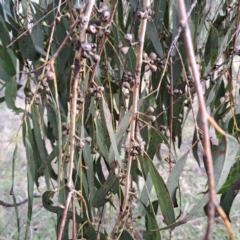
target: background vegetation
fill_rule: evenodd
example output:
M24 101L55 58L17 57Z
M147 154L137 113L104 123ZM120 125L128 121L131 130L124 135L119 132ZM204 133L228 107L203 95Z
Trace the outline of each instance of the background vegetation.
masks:
M9 130L2 138L1 170L3 177L1 181L1 234L4 239L60 239L189 239L204 236L207 228L206 240L211 238L211 232L203 214L208 212L207 204L209 200L208 183L212 181L209 168L210 159L206 157L205 143L210 142L212 152L215 187L218 201L224 212L218 211L221 216L216 219L213 229L213 238L227 236L238 239L239 214L230 210L240 188L238 148L239 134L239 113L238 59L239 1L185 1L191 35L205 101L208 112L205 116L209 121L210 138L203 131L202 116L198 110L198 99L194 96L198 87L188 57L181 31L185 32L187 27L179 24L179 5L172 0L150 1L90 1L85 2L65 1L8 1L0 3L0 48L1 122L10 123ZM210 203L217 204L212 197ZM232 229L228 224L232 219ZM233 210L239 209L233 205Z

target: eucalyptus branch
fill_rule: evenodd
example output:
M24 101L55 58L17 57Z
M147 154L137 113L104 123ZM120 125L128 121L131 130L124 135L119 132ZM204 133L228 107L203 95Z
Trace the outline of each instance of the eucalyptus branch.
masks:
M8 48L11 46L18 40L28 32L29 32L29 30L33 28L44 19L51 13L57 9L58 9L58 6L49 11L41 18L33 24L26 30L16 38L8 45L5 47ZM67 0L66 0L61 3L59 4L62 5L65 3L66 3Z
M96 73L97 67L99 63L100 59L98 59L95 64L93 68L89 82L89 86L93 81L94 83L94 78ZM109 21L108 23L110 27L117 7L118 1L119 0L116 0L113 6L113 7L110 18L109 17ZM101 56L103 50L107 41L108 37L104 35L103 39L98 52L98 56Z
M147 17L140 19L141 22L139 27L138 36L137 53L137 57L135 71L135 83L132 89L133 91L132 113L131 117L130 130L130 149L132 146L132 144L136 137L135 134L136 130L137 114L138 113L137 108L137 102L139 98L139 86L141 79L141 72L143 56L143 50L146 31L147 23ZM112 237L114 236L120 222L123 217L124 217L127 205L128 205L129 197L129 190L131 186L131 174L130 174L132 163L132 158L133 158L130 153L128 153L127 170L125 180L126 178L125 187L125 193L124 197L123 204L120 209L119 215L113 230L112 233ZM149 7L151 3L150 0L144 0L143 3L143 11L147 12Z
M216 195L215 190L214 174L212 157L211 150L209 133L208 128L208 115L206 107L204 100L202 89L200 83L200 78L195 58L193 46L191 36L190 30L188 25L186 12L184 0L178 0L179 6L179 18L180 25L183 30L183 35L187 56L189 64L191 68L199 104L199 108L201 116L201 122L203 131L204 155L206 159L208 176L209 194L210 198L208 206L208 222L207 231L205 236L205 240L210 240L212 235L212 228L215 212Z
M156 100L158 97L159 91L163 77L164 77L166 70L168 61L172 52L172 51L176 45L177 42L183 29L184 28L180 25L177 31L176 35L173 40L172 42L169 50L168 53L165 66L164 67L163 72L160 79L159 84L156 90L151 93L151 94L155 92L156 91L157 91ZM191 13L195 6L197 2L197 0L195 0L190 7L190 8L187 14L187 20L190 17Z
M69 191L62 219L60 231L58 237L59 240L62 239L62 234L64 226L65 226L66 218L67 213L72 193L72 176L74 164L75 143L76 125L76 119L77 103L78 93L77 88L79 83L80 77L80 73L84 67L81 63L82 63L82 56L81 58L82 51L81 47L76 49L74 63L75 68L74 69L74 73L72 77L71 85L72 89L71 112L71 118L70 123L71 127L70 134L70 155L68 169L68 173L67 186L69 190ZM95 1L93 0L89 0L88 2L84 13L83 16L79 16L79 18L83 17L84 15L84 24L82 24L82 27L79 38L80 38L80 42L85 43L87 40L87 33L86 33Z

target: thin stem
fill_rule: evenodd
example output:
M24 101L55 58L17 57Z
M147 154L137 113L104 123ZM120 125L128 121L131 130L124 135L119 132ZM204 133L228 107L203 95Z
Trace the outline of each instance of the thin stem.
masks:
M72 188L73 183L72 182L72 178L74 163L75 144L76 124L77 99L78 95L77 88L79 83L80 77L80 73L83 69L85 67L81 65L82 61L81 54L82 53L81 48L77 50L76 50L74 62L75 68L74 67L74 72L71 83L72 90L71 111L71 118L70 123L71 127L70 136L70 153L68 169L68 173L67 186L69 190L68 196L66 202L64 212L62 219L60 231L58 237L59 240L63 239L62 238L62 235L63 229L65 225L66 220L66 216L68 209L73 189ZM85 10L84 15L86 18L86 22L82 27L80 34L80 40L81 42L85 42L87 41L87 37L86 32L89 22L92 11L95 1L93 0L89 0Z
M147 18L143 18L145 19L141 19L141 22L139 28L138 34L137 55L136 65L135 72L135 83L132 89L133 89L133 96L132 111L130 127L130 149L132 146L132 142L135 141L135 137L137 116L138 111L137 110L137 102L139 98L139 87L141 79L141 73L143 54L143 50L146 31L147 23ZM125 215L127 204L128 206L129 198L129 190L131 186L131 174L130 174L132 163L132 157L130 153L128 155L128 159L126 175L125 180L126 180L125 185L125 193L124 197L123 204L120 209L121 209L119 215L112 232L112 237L114 236L117 229L121 220ZM149 5L151 4L150 0L144 0L143 5L143 11L147 11L147 8L151 6Z
M99 63L99 61L97 61L94 66L93 68L89 82L89 86L93 81L94 83L94 79L97 69L97 67ZM102 41L101 45L98 52L98 54L100 57L107 41L108 37L106 36L105 35ZM108 24L111 25L117 6L118 2L118 0L116 0L113 6L112 12L110 17L109 22Z
M186 10L184 0L178 0L179 6L179 17L180 25L183 30L183 35L187 56L189 64L190 65L194 81L194 83L198 99L201 118L201 123L202 125L203 135L204 155L206 158L208 176L209 194L210 198L208 206L208 222L207 231L205 236L205 240L210 240L212 237L212 229L215 212L215 207L214 205L216 201L215 185L214 178L214 174L212 157L211 150L209 133L208 128L208 115L205 104L202 89L200 83L200 78L196 63L191 35L187 20Z

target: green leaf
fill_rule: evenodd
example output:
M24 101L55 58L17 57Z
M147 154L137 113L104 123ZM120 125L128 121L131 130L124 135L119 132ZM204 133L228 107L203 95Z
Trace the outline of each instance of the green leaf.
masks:
M101 188L97 190L94 197L93 198L92 202L92 206L98 208L103 206L107 201L105 198L108 194L109 190L110 191L114 194L118 192L119 185L119 181L116 177L115 175L114 175L110 177Z
M94 172L93 159L92 159L90 146L87 143L83 149L83 154L85 166L89 168L88 169L86 172L88 181L89 193L89 198L91 202L95 194L96 190L95 191L94 178Z
M233 181L227 192L221 196L220 204L223 209L225 212L229 220L230 220L230 209L231 211L232 204L240 189L240 175L234 179L236 180L234 181Z
M2 45L5 47L10 43L10 39L9 32L4 21L3 17L0 14L0 33L1 31L0 37Z
M102 106L101 106L104 113L104 116L109 136L111 142L111 146L113 149L115 156L115 157L118 161L118 162L123 169L122 163L122 160L119 154L118 146L116 141L115 136L113 129L112 122L112 116L110 112L107 104L105 100L103 98L102 102ZM111 163L112 159L109 159L109 163Z
M14 65L12 61L12 59L9 53L6 49L6 48L0 45L0 79L7 82L8 81L10 81L11 77L15 76L16 75L16 71Z
M99 149L100 152L102 156L106 159L108 159L108 147L107 149L108 144L107 137L105 137L105 133L106 134L104 130L103 131L104 127L103 125L102 127L102 121L98 119L95 119L96 133L96 138Z
M39 50L40 48L42 53L43 52L42 49L43 49L43 43L44 39L43 30L42 22L40 21L39 23L34 26L31 33L31 37L33 42L36 49L37 51L37 47ZM42 16L42 15L38 8L36 6L35 11L36 9L36 13L37 14L33 15L33 24L35 24Z
M153 159L156 152L158 148L158 146L160 143L164 143L169 147L168 141L166 137L161 132L154 129L152 129L151 132L151 136L149 144L148 151L147 150L148 156L151 158L149 159Z
M18 109L15 105L15 102L17 94L17 84L14 77L12 79L6 83L5 94L5 101L8 108L12 110L16 113L18 114L23 112L23 109L19 108Z
M34 44L30 34L28 33L27 33L24 35L18 40L19 48L23 57L26 59L33 60L35 59L36 52Z
M213 27L212 27L208 38L205 50L205 57L206 67L210 62L212 67L215 62L216 62L218 55L218 34L217 30Z
M185 165L188 155L188 153L186 153L180 158L174 166L168 178L167 183L167 187L172 200L174 205L174 207L178 207L176 196L176 192L178 187L179 181L179 179Z
M222 136L222 140L219 140L219 146L215 147L212 153L214 162L214 171L215 187L217 193L221 188L225 182L232 166L235 161L236 153L237 155L239 149L238 143L236 139L230 135L226 134L226 136ZM209 195L208 193L204 195L204 196L196 206L188 213L184 219L168 226L160 229L158 230L163 230L177 227L178 226L185 223L194 217L199 211L201 209L208 203L209 199Z
M18 148L18 145L16 144L13 154L12 167L12 185L10 194L12 195L14 204L14 207L16 215L17 225L18 234L18 238L19 240L20 232L20 219L18 209L17 203L14 192L14 184L15 168L16 156Z
M150 160L147 161L147 162L149 173L151 177L159 202L159 203L162 213L164 219L164 223L168 224L167 225L171 224L175 222L175 216L172 201L167 188L164 181L157 170L153 164L154 163Z
M122 233L120 238L118 239L123 240L133 240L133 239L127 230L124 230L123 233Z
M159 57L163 57L163 52L162 47L160 43L161 42L158 35L158 32L154 23L154 22L151 21L147 23L147 27L146 32L150 39L155 49L155 50Z
M156 213L153 208L153 203L151 203L148 207L144 206L145 209L147 214L146 215L146 222L145 220L146 226L146 234L145 239L148 240L161 240L161 236L159 232L151 231L153 230L157 228L158 228L158 224L156 218Z
M32 135L31 130L31 128L29 128L29 122L26 127L26 123L24 123L26 131L26 135L22 137L26 138L25 139L25 143L27 162L27 179L28 185L27 183L28 193L28 206L27 223L25 235L25 239L29 239L28 236L30 226L32 217L33 201L34 182L35 176L35 160L34 158L32 146L30 140L31 142L31 137L28 137Z
M48 166L46 160L48 154L46 149L45 142L42 136L43 128L43 123L38 108L34 103L31 108L32 118L33 127L34 135L35 140L38 151L38 154L40 158L42 165L43 163L46 167L46 169L44 169L45 180L47 187L48 190L50 190L50 176L49 171L47 168Z

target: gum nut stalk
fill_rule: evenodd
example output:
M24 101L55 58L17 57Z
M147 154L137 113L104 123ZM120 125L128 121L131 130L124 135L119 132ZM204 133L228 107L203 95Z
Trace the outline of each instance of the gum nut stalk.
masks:
M125 55L128 53L129 49L129 47L122 47L120 50L121 53Z
M87 143L91 143L92 139L91 137L86 137L85 140Z
M96 54L93 54L92 56L92 60L96 63L100 61L100 56Z
M150 69L152 72L156 72L157 70L157 66L149 64Z

